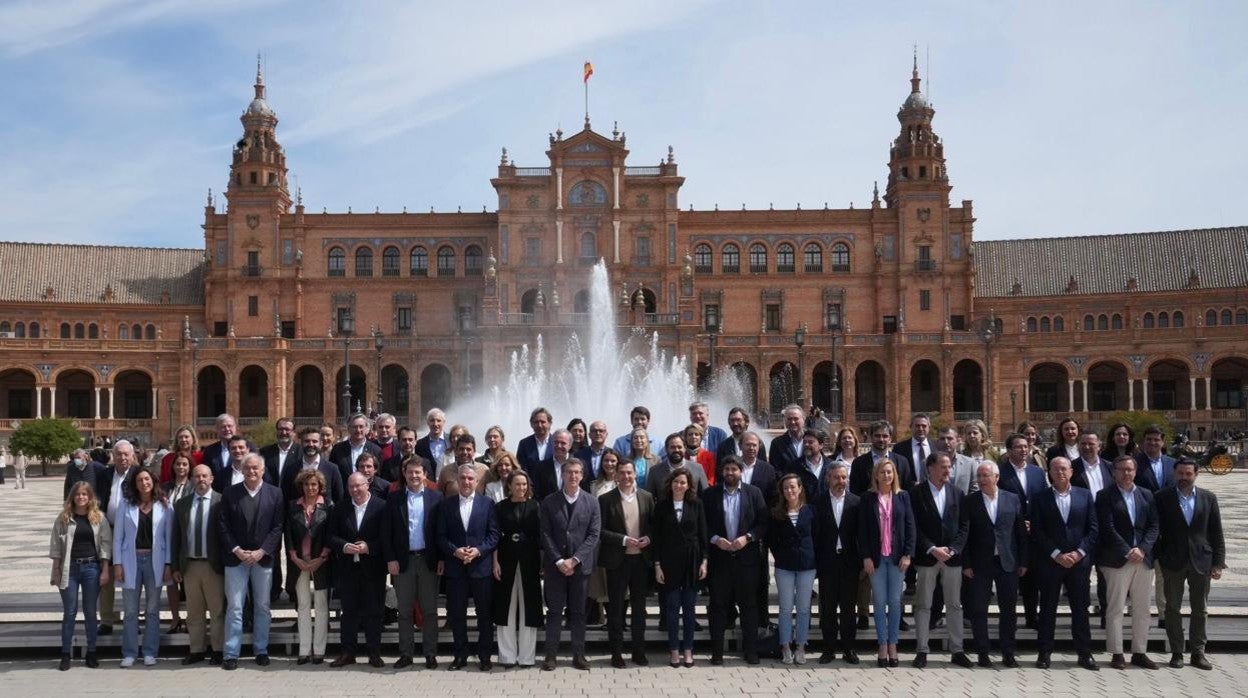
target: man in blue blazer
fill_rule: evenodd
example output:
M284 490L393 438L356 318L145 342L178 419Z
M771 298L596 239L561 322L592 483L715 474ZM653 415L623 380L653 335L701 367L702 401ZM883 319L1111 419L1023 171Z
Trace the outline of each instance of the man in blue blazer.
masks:
M1166 437L1158 425L1149 425L1143 432L1140 451L1135 455L1136 463L1135 484L1149 491L1155 495L1162 489L1176 487L1174 472L1175 460L1164 453ZM1167 601L1165 592L1164 569L1160 566L1154 566L1155 591L1154 595L1160 625L1164 628L1167 616Z
M437 511L442 501L442 495L428 486L426 478L426 460L413 456L403 465L404 489L391 495L387 501L387 531L382 541L383 551L389 573L394 581L398 609L411 609L414 602L419 603L423 618L433 619L437 617L438 573L438 552L435 542ZM399 647L400 657L394 665L397 670L411 665L415 649L414 623L412 613L398 613ZM422 648L427 668L436 668L438 626L436 622L425 622L422 628Z
M1114 485L1102 489L1096 499L1099 533L1097 561L1107 586L1107 603L1106 632L1108 648L1112 655L1111 666L1116 669L1127 668L1123 653L1122 616L1119 611L1129 598L1132 624L1132 664L1147 669L1156 669L1157 665L1146 655L1150 620L1150 598L1152 590L1153 549L1159 536L1159 519L1153 496L1148 490L1135 485L1136 463L1132 456L1122 455L1114 460Z
M516 459L521 468L527 472L533 473L539 463L551 457L551 428L553 419L551 414L545 407L538 407L531 412L529 423L533 433L519 441L516 451Z
M1031 444L1024 435L1013 433L1006 437L1007 451L1000 464L1000 472L999 488L1014 493L1021 501L1025 515L1029 507L1029 502L1032 497L1046 489L1047 483L1044 471L1030 462ZM1019 580L1020 592L1026 626L1034 630L1037 626L1036 612L1038 597L1033 575L1024 577ZM1025 561L1024 565L1029 565L1031 561Z
M232 415L224 413L215 418L218 441L201 447L202 462L210 466L214 474L215 480L220 480L222 471L230 465L230 456L229 441L237 432L236 420ZM257 449L254 443L247 441L248 451L256 451ZM227 480L225 486L230 484Z
M977 466L976 475L980 491L965 498L961 516L968 526L967 542L963 554L963 573L970 583L968 600L971 611L973 636L978 655L978 665L986 668L994 666L989 654L990 644L987 613L991 590L995 585L999 609L999 643L1002 653L1002 662L1006 667L1015 668L1019 666L1015 657L1016 643L1018 579L1027 573L1028 545L1023 504L1015 494L999 488L999 465L985 460Z
M1100 456L1100 442L1099 435L1092 431L1085 431L1077 435L1077 449L1080 455L1071 462L1072 472L1072 486L1087 489L1095 500L1101 490L1107 487L1113 487L1113 464ZM1106 585L1099 568L1094 568L1096 572L1096 613L1099 617L1100 628L1105 628Z
M481 670L487 671L492 667L493 627L491 605L493 553L499 541L499 529L492 502L488 497L476 495L477 473L472 464L460 466L457 474L459 495L444 500L438 509L437 541L447 583L447 613L452 627L454 655L450 670L458 670L466 667L468 652L467 619L468 601L471 596L477 619L477 654Z
M219 521L220 544L225 568L225 592L227 605L223 668L230 671L236 668L242 640L243 608L249 589L253 607L252 642L256 663L262 667L270 664L267 650L270 624L270 593L272 581L272 570L281 540L285 508L280 489L263 480L265 467L264 459L257 453L247 453L242 460L243 482L226 488L221 499L222 512Z
M586 607L589 577L596 565L597 548L601 532L601 513L597 500L588 491L581 488L585 465L575 458L568 458L562 465L562 488L541 501L539 513L544 575L544 594L547 607L545 641L545 657L541 667L543 671L554 671L565 607L567 609L572 643L573 667L580 670L589 670L585 655Z
M745 661L752 666L759 663L757 648L759 567L767 567L759 545L765 536L769 516L763 494L759 488L741 481L742 463L736 455L727 455L722 462L719 483L702 494L710 545L708 555L708 577L710 588L710 607L711 663L718 665L723 663L724 635L730 608L737 607L741 621L742 649Z
M1035 549L1033 566L1039 593L1039 615L1037 668L1048 669L1053 648L1058 603L1064 587L1071 609L1072 635L1080 666L1093 672L1099 669L1092 655L1089 619L1089 579L1099 531L1094 499L1089 491L1071 484L1072 470L1069 459L1059 455L1047 462L1052 487L1033 496L1028 519Z

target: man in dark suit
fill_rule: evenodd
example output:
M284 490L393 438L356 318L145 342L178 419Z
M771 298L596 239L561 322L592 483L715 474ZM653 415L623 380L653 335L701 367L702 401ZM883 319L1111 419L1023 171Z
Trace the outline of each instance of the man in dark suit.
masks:
M279 488L263 481L264 459L256 453L247 453L242 460L243 482L226 488L222 496L219 532L225 568L225 593L227 601L227 623L223 648L223 669L232 670L236 668L242 640L243 606L249 590L253 606L252 643L257 665L269 665L268 646L270 622L270 595L272 570L279 547L286 508Z
M295 460L287 459L280 478L280 485L284 501L289 502L302 496L302 492L295 491L295 481L299 472L306 469L318 469L326 479L327 489L324 495L329 505L346 500L345 486L338 468L322 456L322 436L318 428L309 426L302 429L299 434L300 456Z
M534 497L541 501L563 488L562 474L567 462L572 457L570 452L572 437L570 431L561 429L554 432L550 437L550 443L549 456L530 469L524 468L531 474Z
M216 418L216 429L218 437L218 441L205 445L201 450L203 457L202 462L210 466L214 474L214 482L221 492L220 474L229 465L231 458L229 443L230 439L237 434L237 427L235 418L231 415L223 413ZM254 443L246 441L248 452L257 450ZM230 485L227 481L226 486Z
M715 450L717 466L721 463L723 458L729 455L735 455L741 458L744 454L742 446L744 434L749 433L750 419L748 413L740 407L734 407L729 412L728 421L730 432L729 436L723 440ZM757 457L766 460L766 448L761 442L761 437L755 434L758 441L758 448Z
M707 562L710 588L710 606L711 662L716 665L723 664L724 637L729 610L734 608L739 612L744 660L749 664L759 664L757 645L758 613L757 599L758 567L767 565L758 543L765 537L768 520L767 506L760 488L741 482L741 462L735 455L729 455L722 461L720 483L706 490L702 496L710 545Z
M549 411L543 407L538 407L531 412L529 422L533 433L520 440L517 446L516 458L521 468L527 472L533 473L538 464L550 458L552 449L551 436L551 427L553 419Z
M999 464L1001 470L999 488L1013 493L1019 497L1025 513L1029 508L1030 498L1046 489L1047 485L1045 474L1039 467L1029 462L1031 446L1026 437L1020 434L1012 433L1006 437L1007 451ZM1036 609L1038 601L1038 596L1033 574L1020 579L1020 590L1026 626L1030 629L1037 629ZM1032 564L1027 560L1026 565Z
M891 452L893 428L890 422L883 419L870 424L868 434L873 445L870 451L854 459L851 464L849 487L854 494L860 495L869 489L871 482L873 469L878 461L886 458L893 461L901 488L908 490L916 483L909 460L903 455Z
M206 640L210 640L212 665L219 665L222 660L224 627L224 574L218 534L221 509L221 495L212 489L212 471L207 465L201 464L194 467L190 475L195 490L174 503L174 518L171 536L171 565L174 582L183 585L183 598L186 604L190 651L182 661L183 666L197 664L205 659ZM206 616L211 616L211 632L207 632Z
M98 500L100 496L100 483L102 475L109 468L104 464L96 461L91 458L88 451L80 448L74 451L71 455L70 463L66 466L62 500L67 499L72 486L81 480L88 483L96 494Z
M848 491L849 468L842 460L831 462L826 471L826 486L820 488L814 499L817 577L819 581L819 622L824 645L819 661L823 665L831 662L838 646L846 663L857 664L859 660L855 649L856 629L854 618L855 601L862 569L862 557L858 551L857 532L859 497Z
M646 476L646 483L645 487L656 499L660 498L671 472L679 467L686 467L690 472L694 490L698 497L709 485L705 474L699 463L687 459L687 453L682 432L676 432L667 436L664 445L664 452L665 458L650 468Z
M405 477L403 465L407 458L416 454L417 435L414 429L405 426L398 429L394 447L394 453L389 459L383 459L380 471L381 476L385 479L392 482L403 482Z
M824 433L814 430L808 429L803 432L802 439L802 458L792 466L793 470L801 479L804 492L811 493L818 492L825 480L825 472L831 461L823 453Z
M345 483L350 475L356 471L356 461L361 454L365 452L371 453L376 458L381 450L373 443L367 440L368 426L368 418L360 413L351 417L348 423L348 439L332 446L329 455L329 460L339 468L341 480Z
M1076 436L1076 443L1079 457L1071 461L1072 475L1071 481L1073 486L1087 489L1095 500L1102 489L1113 486L1113 464L1100 456L1100 442L1099 435L1091 431L1086 431ZM1107 608L1105 580L1098 566L1094 567L1096 578L1096 593L1097 599L1095 612L1099 617L1100 627L1104 628ZM1074 420L1065 420L1063 428L1069 429ZM1060 443L1056 448L1065 449Z
M770 458L769 462L775 467L778 473L797 472L802 458L802 441L805 428L805 414L803 409L795 404L790 404L783 409L785 432L774 438L769 447Z
M459 670L466 666L468 653L467 620L468 601L471 596L475 608L478 634L477 652L481 670L488 671L492 666L493 626L491 613L492 571L492 557L499 540L499 530L492 503L488 497L476 495L477 471L472 465L461 465L458 470L458 495L445 499L438 508L437 542L447 581L447 614L453 631L454 657L449 670Z
M1158 425L1149 425L1143 432L1140 451L1135 455L1136 463L1136 471L1135 484L1155 494L1162 489L1175 486L1174 466L1175 460L1164 453L1165 443L1165 435ZM1154 595L1160 626L1165 627L1168 606L1164 578L1164 568L1154 565Z
M988 605L992 589L995 585L999 609L998 643L1002 652L1002 662L1006 667L1015 668L1019 666L1015 656L1016 642L1018 578L1026 574L1028 543L1023 506L1017 495L999 488L999 465L986 460L978 465L976 473L979 493L966 496L960 517L968 529L966 546L963 552L963 574L970 583L969 602L972 619L973 636L978 655L978 666L992 667L988 629Z
M1100 670L1092 655L1089 619L1089 580L1092 562L1098 541L1099 529L1094 499L1087 489L1071 486L1072 469L1066 456L1057 456L1047 462L1052 487L1032 496L1028 520L1034 544L1033 572L1039 592L1038 643L1037 668L1049 669L1053 647L1058 603L1064 588L1071 608L1072 638L1080 666L1091 671Z
M357 472L348 477L349 500L335 507L329 530L329 544L336 557L334 572L342 608L341 617L341 655L330 664L334 669L356 663L359 626L363 624L370 667L379 668L386 666L380 656L380 645L386 569L382 553L384 528L385 501L371 495L367 479L363 473Z
M432 620L437 618L438 568L435 525L442 496L427 486L426 466L423 458L411 457L403 467L406 488L393 494L387 502L387 528L382 540L384 556L389 573L394 580L398 609L412 609L414 601L419 603L423 619L431 619L422 626L422 648L427 668L436 668L438 625ZM397 670L411 665L415 652L414 624L412 614L405 612L398 615L400 657L394 665Z
M384 502L389 496L391 483L377 474L378 458L370 453L362 453L356 462L357 471L365 476L371 494Z
M599 497L601 528L598 564L605 572L608 594L608 639L611 647L613 668L625 668L623 656L625 599L627 594L631 616L631 631L632 661L639 666L647 665L644 640L651 558L650 549L650 523L654 506L654 498L648 491L637 487L635 468L631 461L621 461L616 468L615 478L617 488Z
M1160 534L1155 550L1158 565L1165 570L1166 627L1171 653L1170 667L1182 667L1184 642L1181 615L1183 590L1186 582L1191 608L1189 636L1191 648L1190 665L1203 670L1212 670L1211 665L1205 655L1207 603L1211 579L1220 579L1225 565L1226 548L1218 501L1213 492L1196 488L1197 463L1185 457L1177 462L1172 472L1177 486L1161 490L1156 497Z
M280 418L275 424L277 438L276 442L260 448L258 453L265 458L265 481L280 486L280 476L285 466L288 461L297 461L300 457L300 447L296 440L293 420L286 418Z
M599 462L607 447L608 429L605 422L597 420L590 423L587 430L588 440L588 445L576 451L571 454L583 463L587 471L596 475L601 473ZM624 460L622 455L616 460ZM591 477L587 480L591 481L595 478Z
M756 433L747 431L742 436L740 443L741 482L752 485L760 490L767 505L772 506L778 497L777 483L779 476L773 467L763 459L761 437ZM758 578L756 582L756 605L759 628L764 631L769 628L769 614L768 597L770 585L770 569L766 562L769 553L765 540L761 539L756 542L759 547L759 554L764 563L758 566ZM731 436L725 443L733 441ZM723 477L721 472L717 477Z
M1106 580L1107 596L1106 636L1108 648L1112 655L1111 666L1116 669L1125 669L1127 664L1123 656L1122 616L1119 611L1129 599L1132 624L1132 664L1148 669L1156 669L1157 665L1146 655L1150 619L1150 597L1152 590L1153 550L1159 535L1159 520L1152 493L1135 485L1135 461L1130 455L1121 455L1114 460L1114 484L1101 490L1096 499L1099 533L1097 562Z
M916 531L915 566L917 593L915 603L916 652L914 664L917 668L926 667L932 602L938 583L948 601L948 630L950 638L951 662L968 669L973 664L963 651L963 613L960 601L962 580L962 551L965 547L968 534L967 524L959 514L964 493L951 483L952 461L947 453L935 452L928 455L925 464L927 475L910 489L910 495L915 517Z
M393 415L386 413L381 413L373 420L375 433L375 438L371 441L379 447L378 462L379 470L385 462L399 453L399 445L396 440L396 420Z
M926 476L926 464L927 458L934 450L934 446L929 437L931 420L926 413L914 413L910 421L911 437L894 445L892 449L894 453L907 459L912 465L910 476L915 482L922 482Z
M437 470L442 461L445 453L453 448L444 432L445 416L442 410L437 408L431 408L427 414L426 421L430 432L416 441L415 453L428 461L433 466L433 471L426 474L431 479L435 479L437 475Z
M601 514L599 504L589 492L581 488L585 466L578 460L570 457L562 464L562 488L541 501L539 512L544 574L544 596L547 606L545 642L545 657L541 667L543 671L552 671L555 667L565 607L567 611L572 646L573 668L588 671L589 666L585 656L586 606L589 576L594 569L601 529Z

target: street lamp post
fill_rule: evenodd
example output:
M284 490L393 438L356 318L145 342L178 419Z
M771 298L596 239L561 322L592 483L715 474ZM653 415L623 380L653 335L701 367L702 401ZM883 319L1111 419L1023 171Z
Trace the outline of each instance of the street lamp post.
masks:
M171 394L167 399L167 409L169 424L170 443L172 444L173 440L175 425L174 415L175 399Z
M985 379L983 387L983 416L985 424L991 429L992 377L992 368L991 345L996 335L995 328L995 315L991 315L984 320L981 336L985 344Z
M190 422L193 429L197 429L198 425L198 378L197 355L199 340L193 337L190 341L192 352L192 414Z
M374 340L374 347L376 351L376 378L377 384L375 410L380 414L383 410L383 390L381 378L384 343L384 337L379 328L374 328L373 334Z
M349 357L351 338L354 328L354 320L351 308L345 308L340 311L339 320L339 333L344 337L343 400L343 413L344 423L350 420L351 410L350 361Z
M797 348L798 360L797 393L796 398L799 405L805 407L804 378L804 346L806 339L807 328L805 323L800 323L795 332L794 339Z
M1012 388L1010 391L1011 415L1011 427L1018 424L1016 413L1017 390Z

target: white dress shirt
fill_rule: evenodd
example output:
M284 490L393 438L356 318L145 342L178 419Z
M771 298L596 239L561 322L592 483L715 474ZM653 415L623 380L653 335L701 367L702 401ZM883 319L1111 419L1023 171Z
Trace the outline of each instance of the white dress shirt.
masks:
M474 493L465 497L461 495L459 505L459 511L461 519L465 532L468 530L473 504Z

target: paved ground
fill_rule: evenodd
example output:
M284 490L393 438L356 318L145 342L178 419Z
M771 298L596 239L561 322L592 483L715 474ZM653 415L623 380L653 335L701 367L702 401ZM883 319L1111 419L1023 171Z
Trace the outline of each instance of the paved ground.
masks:
M281 691L373 695L414 687L450 695L611 695L625 689L661 695L853 693L867 695L912 695L931 690L938 682L943 695L1045 694L1050 695L1244 695L1248 677L1248 654L1214 655L1215 671L1201 672L1194 669L1116 672L1106 668L1095 675L1073 667L1073 656L1054 656L1054 670L961 670L936 660L924 671L904 667L890 670L877 669L873 663L852 667L839 663L790 668L768 661L758 668L731 661L726 667L711 668L702 654L695 669L668 669L661 653L653 653L650 669L612 670L603 655L590 655L595 668L587 674L564 667L551 674L534 670L479 672L474 669L458 672L415 670L368 669L362 665L346 670L295 666L292 660L275 656L273 665L263 670L247 661L233 674L205 667L182 668L176 658L161 660L157 667L122 670L109 658L99 670L87 670L78 662L70 673L58 673L47 654L0 660L0 674L5 696L48 695L66 690L93 695L235 694L258 695ZM0 490L0 623L47 617L46 613L24 613L16 608L31 600L56 600L48 582L47 538L61 491L60 478L31 479L26 491ZM1214 587L1213 602L1227 613L1243 612L1248 599L1248 477L1238 473L1218 478L1202 474L1199 484L1218 492L1227 532L1230 570Z

